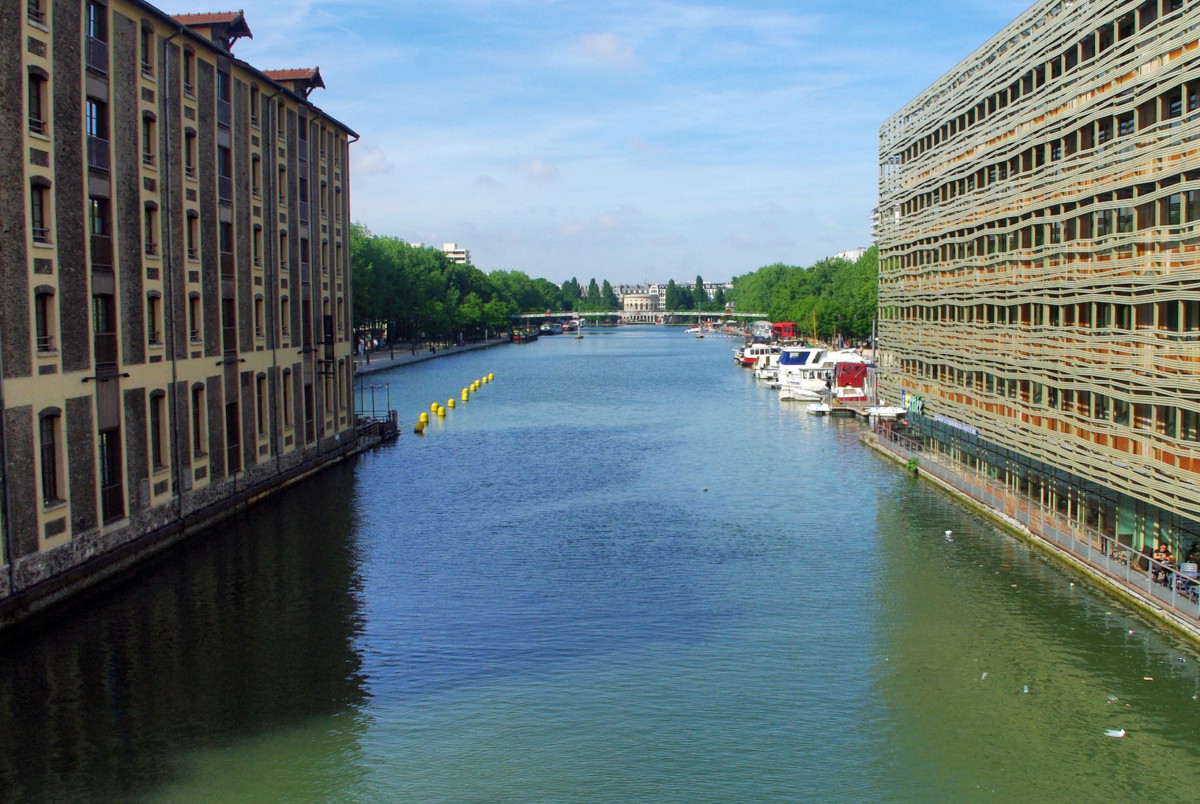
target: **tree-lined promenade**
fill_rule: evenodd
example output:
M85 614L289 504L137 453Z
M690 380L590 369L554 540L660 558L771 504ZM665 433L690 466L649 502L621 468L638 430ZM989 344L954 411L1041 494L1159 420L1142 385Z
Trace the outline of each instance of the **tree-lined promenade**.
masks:
M620 309L620 302L609 280L590 279L585 290L575 277L558 285L544 278L532 278L522 271L482 271L472 265L453 263L437 248L414 246L398 238L376 235L359 223L350 230L355 331L392 342L476 340L491 332L507 329L516 315L537 312L606 312ZM869 335L876 299L876 252L874 248L856 262L830 258L808 268L775 264L735 279L728 297L719 289L710 298L699 275L694 283L667 282L665 308L671 310L721 313L732 303L735 309L765 311L772 320L796 320L802 331L825 339L838 334L855 339Z

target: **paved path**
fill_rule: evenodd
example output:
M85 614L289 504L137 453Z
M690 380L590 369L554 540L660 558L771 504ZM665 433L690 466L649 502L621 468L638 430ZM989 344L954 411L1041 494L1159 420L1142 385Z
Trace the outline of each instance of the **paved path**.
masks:
M368 360L367 356L354 356L356 374L374 373L396 367L459 354L466 352L494 347L510 343L509 339L493 339L491 340L443 348L438 348L436 352L430 352L428 347L413 354L409 345L397 346L392 357L393 352L386 348L371 352Z

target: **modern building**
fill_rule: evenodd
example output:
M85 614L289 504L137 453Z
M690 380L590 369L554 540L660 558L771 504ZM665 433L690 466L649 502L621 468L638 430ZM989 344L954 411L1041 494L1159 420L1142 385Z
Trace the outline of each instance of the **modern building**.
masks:
M352 402L349 260L349 146L356 134L309 102L309 94L324 84L317 68L265 72L238 59L232 49L252 32L241 12L170 16L139 0L25 1L0 13L0 70L12 83L0 96L5 124L0 130L0 338L3 471L0 614L70 587L268 493L343 453L357 442Z
M444 243L441 249L446 256L449 262L457 264L470 264L470 253L468 249L460 246L456 243Z
M1181 0L1039 1L889 119L880 129L880 205L875 236L880 250L880 389L887 402L907 404L914 435L927 450L1032 503L1030 523L1044 516L1067 522L1106 554L1121 546L1142 554L1161 539L1181 558L1200 548L1200 7Z
M840 259L855 262L865 255L869 249L866 247L856 247L846 251L840 252L834 255L834 259Z

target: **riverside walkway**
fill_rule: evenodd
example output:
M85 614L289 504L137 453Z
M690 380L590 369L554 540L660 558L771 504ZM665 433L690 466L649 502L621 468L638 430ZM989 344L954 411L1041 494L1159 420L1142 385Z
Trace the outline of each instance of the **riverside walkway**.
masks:
M365 374L377 372L396 367L483 349L509 344L509 338L502 339L490 339L466 344L431 348L427 346L414 348L412 344L398 344L393 347L385 347L374 350L366 355L354 355L355 374Z

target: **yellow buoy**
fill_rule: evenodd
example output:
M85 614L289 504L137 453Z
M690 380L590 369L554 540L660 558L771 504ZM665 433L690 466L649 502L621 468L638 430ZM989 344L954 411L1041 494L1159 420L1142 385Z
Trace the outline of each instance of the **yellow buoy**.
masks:
M437 417L444 417L446 414L446 409L439 405L437 409Z
M456 403L454 398L449 398L446 407L450 409L455 409Z
M435 401L431 403L430 410L432 412L436 412L437 408L439 407L439 403Z
M419 417L419 421L424 424L424 423L428 423L429 419L429 414L426 412L422 412Z
M469 394L467 389L463 389L461 396L461 400L466 403L469 399Z
M414 433L419 434L423 434L426 427L426 421L418 421L414 426Z
M489 382L494 380L494 374L490 373L489 372L488 377Z

